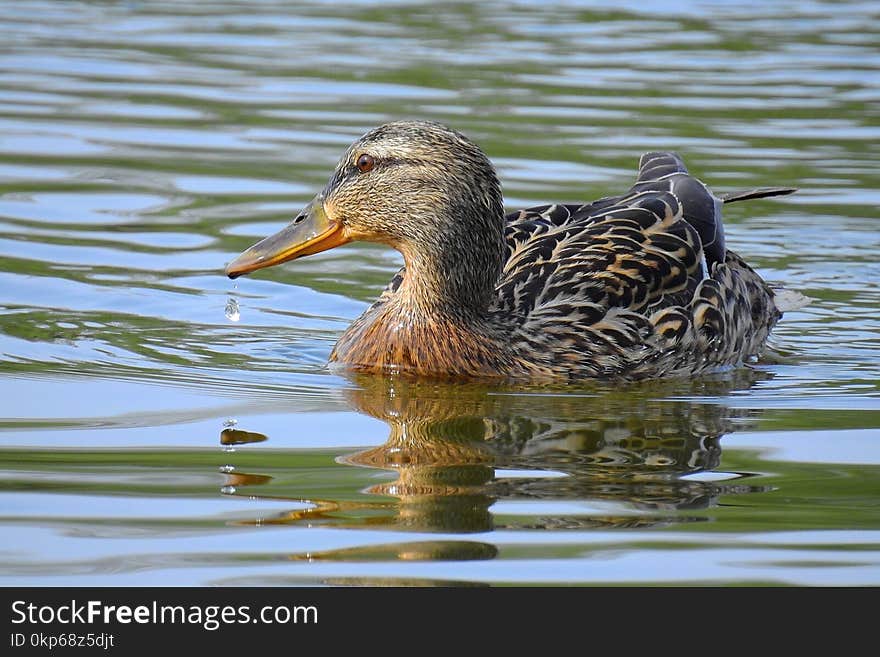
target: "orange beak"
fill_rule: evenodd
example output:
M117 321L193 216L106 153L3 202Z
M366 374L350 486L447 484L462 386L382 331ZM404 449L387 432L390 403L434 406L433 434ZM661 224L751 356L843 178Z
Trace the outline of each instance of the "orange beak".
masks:
M262 240L249 248L227 265L225 271L226 275L233 279L257 270L330 249L351 241L343 229L342 224L329 218L324 208L322 195L317 195L290 224L277 233Z

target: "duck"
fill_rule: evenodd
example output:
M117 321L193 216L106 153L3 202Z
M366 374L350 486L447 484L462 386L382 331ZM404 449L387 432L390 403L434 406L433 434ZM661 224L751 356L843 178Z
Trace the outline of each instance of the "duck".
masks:
M641 155L634 184L625 193L584 203L552 203L506 213L499 178L489 157L475 142L446 124L403 119L378 126L360 137L345 151L322 191L284 228L250 247L225 266L230 279L359 240L383 244L400 251L404 264L371 306L340 336L329 357L329 366L351 372L440 379L558 382L580 380L633 381L697 375L742 366L762 353L769 335L782 314L774 289L741 257L726 247L721 209L725 203L793 193L793 187L765 187L718 196L688 171L681 157L673 152L649 152Z

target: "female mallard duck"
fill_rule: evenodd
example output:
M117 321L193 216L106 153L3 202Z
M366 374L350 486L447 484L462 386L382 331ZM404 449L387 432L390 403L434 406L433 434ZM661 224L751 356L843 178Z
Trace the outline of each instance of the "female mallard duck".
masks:
M771 289L739 256L725 248L721 214L721 202L789 193L791 189L769 188L716 198L701 182L690 176L678 155L659 152L642 155L635 184L627 193L582 205L550 204L505 215L499 181L487 156L467 138L442 124L403 120L380 126L360 138L346 151L324 190L284 229L252 246L225 268L231 278L359 239L391 245L402 253L405 264L376 301L340 338L329 359L357 371L396 371L425 376L538 380L600 378L631 380L692 374L735 365L760 352L780 314Z

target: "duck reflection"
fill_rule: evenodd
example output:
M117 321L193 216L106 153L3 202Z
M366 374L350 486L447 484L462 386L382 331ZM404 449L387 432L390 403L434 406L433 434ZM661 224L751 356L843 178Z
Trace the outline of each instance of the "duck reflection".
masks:
M621 389L584 388L580 390L543 388L507 390L470 384L440 384L371 376L352 380L355 386L344 393L355 409L388 423L389 435L385 444L338 458L341 464L381 469L397 476L362 490L376 500L307 499L308 507L255 521L251 524L289 524L427 532L472 533L503 529L573 529L638 527L701 521L707 517L695 512L717 505L718 497L767 490L747 483L748 473L718 473L721 437L750 422L752 411L731 408L712 400L753 385L768 374L748 369L675 386L631 386ZM496 555L496 546L483 542L442 540L413 542L295 555L294 559L376 560L488 559ZM227 493L253 495L240 489L268 483L265 475L228 471Z

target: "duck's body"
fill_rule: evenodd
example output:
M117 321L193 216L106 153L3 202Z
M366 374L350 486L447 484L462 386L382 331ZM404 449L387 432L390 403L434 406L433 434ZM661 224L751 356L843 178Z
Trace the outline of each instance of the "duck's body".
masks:
M435 123L401 122L380 127L353 144L327 188L287 230L254 246L226 269L233 276L358 238L390 243L404 254L405 264L379 298L340 338L329 360L352 370L381 372L398 371L422 376L530 380L597 378L629 380L700 373L738 364L761 351L780 313L768 284L725 245L720 200L688 173L680 158L668 152L643 155L636 183L626 194L581 205L548 205L504 215L498 183L491 165L479 149L459 134ZM779 188L752 191L726 200L774 195L793 191ZM309 230L305 239L290 239L293 230ZM305 218L319 227L295 228ZM427 156L441 157L441 167Z

